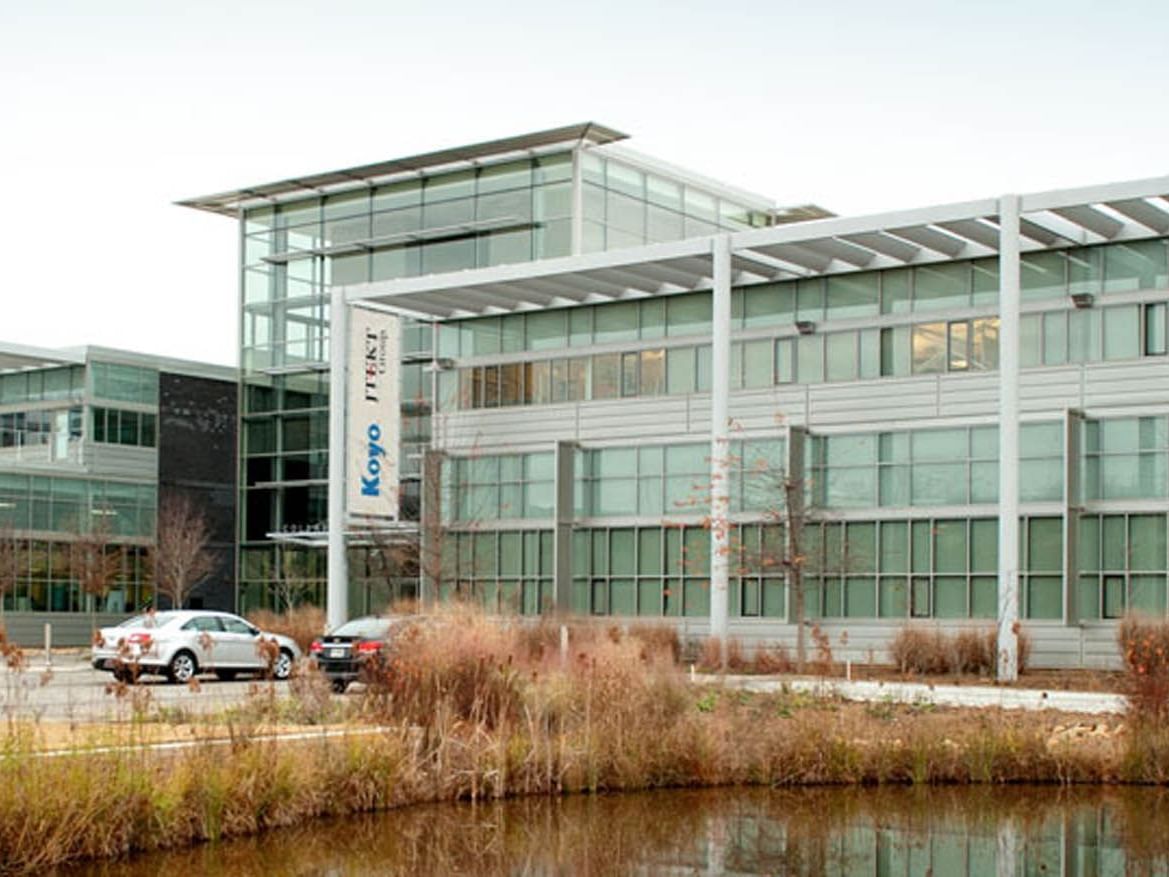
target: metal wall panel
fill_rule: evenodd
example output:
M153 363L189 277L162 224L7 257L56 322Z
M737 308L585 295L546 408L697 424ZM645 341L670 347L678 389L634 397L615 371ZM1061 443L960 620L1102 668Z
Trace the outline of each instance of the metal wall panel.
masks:
M86 448L85 459L87 474L96 477L104 476L136 478L153 482L157 478L159 454L156 449L91 443Z

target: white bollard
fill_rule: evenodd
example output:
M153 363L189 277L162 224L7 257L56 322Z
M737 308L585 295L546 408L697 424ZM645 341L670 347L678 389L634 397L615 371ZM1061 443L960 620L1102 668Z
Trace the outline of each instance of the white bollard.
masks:
M566 669L568 665L569 651L569 640L568 629L566 625L561 625L559 631L560 655L561 668Z
M46 668L50 668L52 664L51 644L52 644L52 624L47 622L44 625L44 642L45 664Z

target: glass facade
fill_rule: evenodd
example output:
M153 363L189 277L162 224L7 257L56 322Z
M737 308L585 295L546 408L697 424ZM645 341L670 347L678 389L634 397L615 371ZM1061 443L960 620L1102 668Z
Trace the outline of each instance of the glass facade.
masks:
M733 616L788 617L786 586L798 554L809 617L889 619L992 619L997 611L998 502L998 427L984 426L808 435L799 486L806 508L800 544L785 542L789 480L786 436L735 440L730 447L732 533L731 604ZM1128 610L1166 611L1167 512L1115 514L1095 511L1095 500L1127 499L1164 500L1169 494L1169 417L1023 422L1020 435L1020 612L1028 620L1061 620L1065 614L1064 503L1069 501L1077 540L1077 613L1085 619L1118 617ZM708 612L710 530L705 526L710 486L710 444L705 442L580 448L575 454L573 610L592 614L703 615ZM443 578L491 606L537 612L550 602L551 526L554 516L552 453L448 458L444 476L446 561ZM1066 496L1065 432L1079 429L1081 484L1087 511L1077 515L1075 497ZM531 567L508 565L531 539Z
M271 571L290 564L270 534L322 529L327 517L328 287L570 255L572 247L573 155L567 151L539 157L484 165L476 170L426 174L349 193L306 199L248 210L243 219L242 317L243 323L241 426L240 581L242 600L252 606L270 601ZM404 517L417 518L420 499L421 459L430 442L432 325L405 320L402 329L401 397L402 401L401 500ZM324 565L305 561L306 594L318 595L323 585Z
M736 231L770 225L773 217L769 210L749 206L741 201L659 173L643 170L630 161L586 149L581 151L582 204L582 252L594 252L707 235L723 231Z
M731 389L998 370L997 261L970 261L753 286L732 292ZM699 292L628 302L443 322L438 329L438 351L444 359L476 362L439 373L438 402L440 409L469 409L710 391L710 345L673 342L687 336L710 337L710 294ZM1166 240L1023 255L1025 312L1021 321L1021 365L1027 368L1167 355L1169 306L1162 302L1111 304L1106 296L1097 308L1077 309L1062 301L1058 310L1044 310L1044 300L1082 293L1101 295L1166 287ZM985 314L949 317L943 312L978 308ZM800 334L796 324L806 320L815 326L814 334ZM871 325L850 328L859 320ZM606 352L590 352L602 344Z
M158 490L158 462L154 450L158 445L159 370L130 364L92 360L85 365L37 368L0 374L0 552L13 569L3 577L5 611L72 612L87 610L87 601L69 567L70 542L81 535L97 532L108 542L106 550L118 557L116 582L94 607L99 612L126 613L153 603L153 587L145 563L146 547L154 540ZM131 456L118 456L126 448Z
M818 430L809 406L832 391L811 392L800 415L814 426L797 445L777 410L773 435L759 425L736 434L731 454L732 613L790 619L793 566L799 566L809 614L824 619L981 619L995 616L999 434L992 415L942 411L942 389L963 386L961 376L996 372L1000 366L999 259L978 258L806 277L733 289L730 389L754 405L780 386L789 400L805 385L888 382L939 375L937 413L867 418L868 429L837 418ZM293 577L317 597L324 584L323 554L288 548L271 534L322 529L327 515L328 288L647 245L773 225L778 214L612 149L584 145L564 152L369 181L363 188L245 209L242 220L241 603L265 603L275 580ZM577 416L618 416L624 402L711 392L711 294L692 290L571 307L507 311L506 302L482 316L403 324L403 513L415 517L421 502L421 458L432 442L432 417L443 418L435 447L466 447L461 436L482 433L490 453L449 453L442 468L439 593L476 599L492 609L538 613L552 604L557 491L552 443L510 454L505 430L539 422L540 411L491 416L483 410L597 401L611 404L576 408ZM1030 407L1020 431L1020 607L1027 619L1060 621L1068 611L1065 581L1071 576L1080 618L1107 618L1132 608L1165 610L1165 533L1169 496L1169 407L1123 417L1111 409L1080 418L1061 405ZM709 613L709 442L665 440L648 427L574 449L572 609L593 614L699 617ZM1169 240L1157 238L1022 253L1021 364L1041 383L1069 364L1144 366L1169 354ZM801 536L784 526L793 477L808 512ZM358 580L372 566L351 552ZM1124 540L1122 554L1108 555L1113 538ZM866 403L841 392L839 405ZM454 278L446 295L462 294Z

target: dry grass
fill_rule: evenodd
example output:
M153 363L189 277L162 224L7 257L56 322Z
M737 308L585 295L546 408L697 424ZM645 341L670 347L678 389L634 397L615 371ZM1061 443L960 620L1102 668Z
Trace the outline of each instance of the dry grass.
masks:
M994 677L997 671L997 632L995 628L967 629L950 636L940 630L906 625L899 630L889 647L890 656L900 672L924 675L969 674ZM1018 666L1020 674L1025 670L1030 656L1031 642L1025 631L1019 630L1017 634L1018 642Z
M411 626L380 684L356 705L369 725L346 737L277 743L261 739L245 718L234 721L230 745L205 744L165 754L137 748L48 759L34 756L25 737L10 732L0 743L0 871L33 873L66 862L244 835L315 819L431 801L494 799L518 795L729 785L988 783L1169 782L1169 731L1124 734L1115 720L1084 727L1050 715L946 710L892 704L854 705L789 693L755 695L718 688L694 689L667 650L613 626L590 626L577 634L567 666L547 646L547 632L493 622L467 609L454 609ZM321 693L308 683L292 693L316 710ZM269 688L258 689L256 711L274 710Z
M275 613L269 610L255 610L247 615L247 620L266 632L286 635L293 639L304 654L308 654L310 643L324 633L326 622L324 611L316 606L305 605L294 608L283 613Z
M724 669L719 640L712 637L706 637L703 641L700 655L696 665L702 672L717 672L723 669L736 673L745 671L751 668L751 662L745 657L743 643L736 637L727 637L726 642L726 661Z
M1169 717L1169 623L1163 619L1143 618L1139 616L1127 616L1118 628L1117 639L1125 670L1125 689L1133 718L1145 723L1164 723Z
M772 674L791 673L795 671L795 662L786 646L780 644L771 646L758 645L753 653L751 665L753 672L763 674Z

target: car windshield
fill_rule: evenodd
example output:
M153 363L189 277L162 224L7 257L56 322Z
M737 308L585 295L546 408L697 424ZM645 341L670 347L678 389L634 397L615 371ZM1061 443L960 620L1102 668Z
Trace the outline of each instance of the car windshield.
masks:
M340 626L332 632L332 636L341 636L371 638L383 638L388 634L391 623L389 619L369 617L351 620Z
M166 626L176 618L176 613L170 612L160 612L158 613L147 613L131 617L117 626L124 628L138 627L149 628L157 628Z

